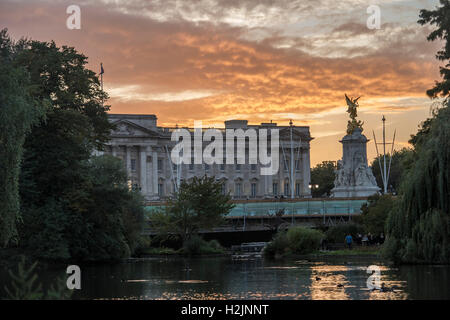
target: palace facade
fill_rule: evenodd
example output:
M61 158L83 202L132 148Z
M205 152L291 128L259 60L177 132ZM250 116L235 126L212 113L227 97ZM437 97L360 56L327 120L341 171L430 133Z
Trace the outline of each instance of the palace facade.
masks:
M115 130L111 134L111 139L102 153L110 154L121 159L125 165L131 187L139 189L148 201L162 200L170 196L182 181L187 181L195 176L213 176L224 182L223 192L229 192L234 199L257 199L285 197L292 198L300 198L311 197L310 186L310 141L314 138L310 137L309 126L279 126L275 123L262 123L258 125L249 125L247 120L233 120L225 121L224 128L216 128L223 132L227 129L253 129L257 132L261 129L279 129L279 169L274 175L260 175L261 162L250 164L248 160L249 139L245 139L246 160L244 164L226 164L225 158L222 164L174 164L171 158L171 151L178 141L171 141L173 131L180 128L161 127L157 126L157 116L151 115L110 114L109 119L115 126ZM185 128L190 132L194 132L194 128ZM203 141L203 148L210 143Z

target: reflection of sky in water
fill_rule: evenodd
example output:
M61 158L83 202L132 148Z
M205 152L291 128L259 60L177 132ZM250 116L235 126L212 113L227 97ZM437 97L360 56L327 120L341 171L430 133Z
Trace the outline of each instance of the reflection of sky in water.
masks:
M267 261L262 259L234 261L227 257L184 259L183 258L151 259L126 263L80 266L82 271L82 289L75 292L73 298L78 299L331 299L450 299L450 266L411 266L391 267L373 258L367 258L363 261L356 258L344 260L338 259L316 262L304 260L290 261ZM380 282L389 288L396 287L393 292L370 291L367 287L367 279L371 274L366 272L369 265L376 265L380 267ZM52 270L39 270L39 282L52 283L62 270L58 269ZM8 279L7 270L0 269L0 284L6 284Z
M308 299L319 300L376 299L407 299L408 295L404 292L405 283L396 278L395 269L379 264L381 275L380 283L384 283L386 287L396 286L396 292L370 291L367 287L367 278L371 275L366 272L368 266L375 263L342 262L338 263L312 262L304 260L285 262L273 262L260 260L242 261L233 261L225 259L194 259L169 262L160 261L146 262L147 279L132 278L122 281L123 285L129 286L127 291L134 294L119 297L127 299L204 299L208 300L223 299Z

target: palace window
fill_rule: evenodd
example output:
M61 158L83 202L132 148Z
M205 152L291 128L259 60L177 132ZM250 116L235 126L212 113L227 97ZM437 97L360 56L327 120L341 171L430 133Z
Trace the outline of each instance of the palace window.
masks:
M240 196L241 198L241 187L242 187L241 183L236 183L236 185L235 196L239 198Z
M252 183L251 186L251 197L254 198L256 197L257 189L257 185L256 183Z
M226 183L224 182L222 182L221 189L222 194L225 195L226 193Z
M278 183L273 183L273 195L276 196L278 195Z

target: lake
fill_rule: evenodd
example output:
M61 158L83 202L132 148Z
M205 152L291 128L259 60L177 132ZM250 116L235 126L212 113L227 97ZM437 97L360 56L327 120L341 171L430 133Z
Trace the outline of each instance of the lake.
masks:
M188 258L172 257L163 257L134 260L122 263L94 265L80 265L81 269L82 288L74 292L73 299L346 299L450 299L450 266L442 266L420 265L395 267L375 258L324 258L317 260L268 261L264 259L242 260L233 260L229 257ZM371 264L379 267L381 283L395 290L387 292L367 289L367 280L370 275L366 270ZM52 283L57 276L64 274L64 268L53 268L39 271L39 281L45 284ZM10 281L3 269L0 273L1 288Z

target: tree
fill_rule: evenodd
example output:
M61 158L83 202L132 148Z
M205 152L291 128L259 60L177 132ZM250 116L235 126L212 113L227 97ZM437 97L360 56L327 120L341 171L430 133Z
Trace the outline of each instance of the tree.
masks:
M159 234L166 235L176 235L184 242L201 229L209 229L219 225L223 222L223 218L230 212L234 205L230 202L231 198L229 194L224 195L222 192L222 182L216 181L215 177L209 177L205 175L204 177L194 177L190 183L186 182L182 182L180 188L168 202L165 208L153 213L150 218L150 224Z
M422 25L428 24L432 25L436 25L437 28L428 35L427 40L430 41L434 41L438 39L446 41L443 49L437 52L436 57L439 61L446 61L445 67L440 67L440 73L443 78L440 82L436 81L435 87L427 91L427 95L432 98L436 98L440 95L443 97L447 97L450 92L450 65L448 61L450 58L450 43L448 39L450 35L450 0L440 0L441 7L434 10L426 10L424 9L420 11L418 23Z
M318 197L329 196L331 191L334 187L335 171L337 166L335 161L324 161L321 163L316 165L311 171L311 184L312 186L311 191L313 197ZM319 185L316 189L315 185Z
M445 40L445 47L435 56L441 61L447 61L446 65L440 69L443 80L436 83L435 87L426 92L432 99L440 95L446 98L442 105L443 107L434 111L433 117L424 123L416 136L412 137L415 155L415 161L401 185L401 199L394 207L389 215L386 226L388 236L385 247L385 255L396 262L450 263L450 114L449 97L450 81L450 73L448 60L450 59L450 43L448 39L450 32L450 2L446 0L440 0L442 6L432 11L421 10L419 24L429 23L438 27L428 37L429 42L438 39Z
M143 216L143 200L140 194L129 190L127 183L127 175L120 160L111 156L94 157L84 163L84 184L78 194L72 193L73 201L68 203L60 201L56 198L46 198L48 202L40 206L30 208L25 216L21 231L23 245L33 251L37 257L55 260L63 260L72 259L77 261L88 260L114 260L129 257L139 245L142 230Z
M16 222L20 220L20 205L18 183L24 143L26 135L34 124L43 116L45 105L40 103L34 99L30 93L32 89L27 72L22 68L13 66L13 44L7 33L7 29L2 29L0 35L0 147L0 248L9 245L11 238L17 242L17 231Z
M356 217L355 222L359 223L364 227L364 231L373 235L386 234L385 230L385 226L388 215L390 211L394 205L394 198L390 195L374 195L369 198L367 204L364 204L361 209L362 213L361 216Z
M41 42L22 39L14 43L8 39L0 48L2 53L7 52L4 47L9 45L9 66L21 70L28 76L30 100L40 105L46 103L45 118L35 124L25 139L22 167L20 172L19 187L21 203L22 221L19 225L20 245L34 253L37 257L58 260L107 260L128 257L139 243L143 212L143 198L128 189L127 177L123 170L121 160L105 157L91 158L94 148L100 149L108 139L110 130L113 126L109 123L106 112L110 107L102 105L107 96L101 89L96 74L85 67L88 58L69 47L57 47L54 42ZM20 111L14 119L16 110L10 110L7 119L17 126L26 125L28 120L20 118ZM13 206L14 202L7 198L7 204ZM18 102L24 104L25 98L18 98ZM14 127L10 126L10 134L14 134ZM18 142L24 141L17 136Z
M402 148L401 150L393 152L392 157L390 171L389 168L390 155L386 155L386 167L387 173L389 169L388 190L393 191L397 193L399 189L402 178L406 173L411 164L414 153L412 149L406 148ZM383 191L383 184L382 177L380 169L380 163L383 169L383 155L380 155L373 160L371 164L372 171L376 179L378 185Z
M429 133L421 139L420 145L415 152L416 159L401 185L401 197L400 201L389 214L386 226L388 237L386 247L386 256L397 262L413 262L446 263L450 262L450 167L450 107L446 106L437 112L429 128Z

